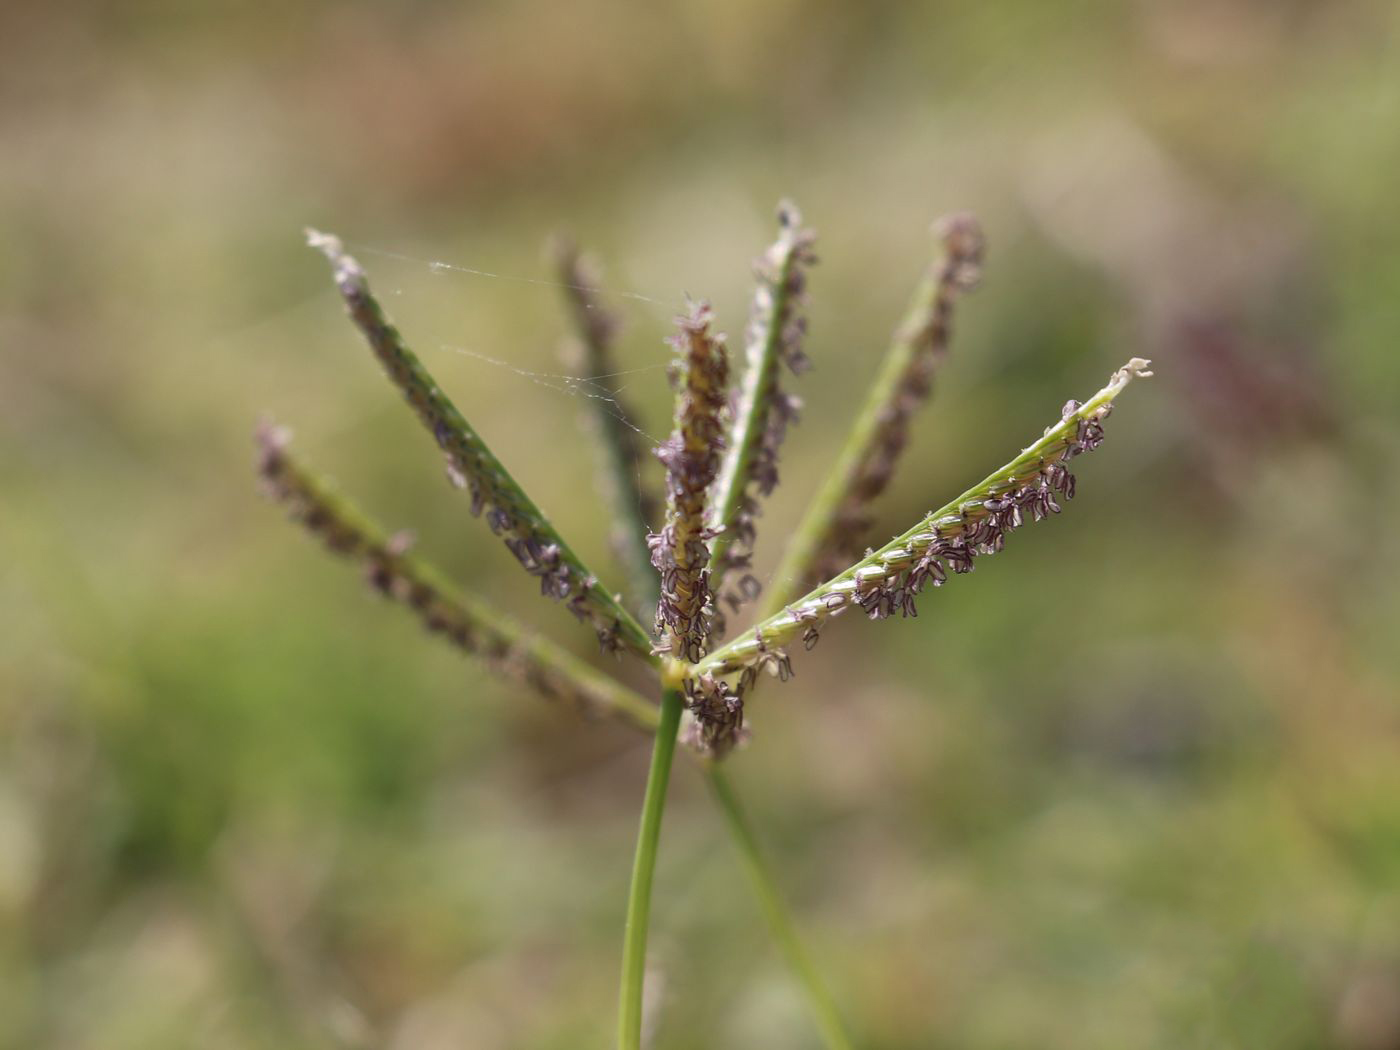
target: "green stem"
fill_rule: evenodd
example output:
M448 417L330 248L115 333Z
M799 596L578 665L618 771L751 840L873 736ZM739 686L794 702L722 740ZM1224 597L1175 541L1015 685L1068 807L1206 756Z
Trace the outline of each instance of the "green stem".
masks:
M652 887L663 813L683 705L681 690L669 688L664 692L660 708L660 720L654 739L652 759L644 798L634 862L625 929L619 1009L618 1050L640 1050L641 1042L643 986Z
M853 1044L845 1031L834 1001L812 963L779 892L752 829L728 780L719 767L710 766L708 773L709 782L755 892L761 911L780 950L800 984L826 1047L830 1050L850 1050Z

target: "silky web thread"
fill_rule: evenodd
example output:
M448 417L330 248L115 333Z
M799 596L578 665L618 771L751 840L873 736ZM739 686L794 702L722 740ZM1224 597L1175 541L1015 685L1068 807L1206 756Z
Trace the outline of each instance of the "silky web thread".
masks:
M664 370L670 367L669 362L589 376L579 376L566 373L535 371L460 345L441 342L439 348L508 371L545 389L572 397L582 397L603 402L608 414L656 447L662 442L623 413L617 397L630 383L609 387L600 381ZM438 260L427 259L357 243L346 246L359 254L380 257L421 266L436 275L458 274L564 290L582 290L676 310L682 309L683 305L633 291L610 288L599 285L578 285L565 282L500 273ZM632 464L640 480L642 464L638 462ZM391 290L390 294L398 296L402 290Z
M609 388L598 381L625 377L667 369L669 362L592 376L579 376L565 373L537 371L523 368L504 360L456 344L440 343L439 348L512 373L545 389L574 398L584 397L605 402L608 414L648 441L654 448L662 442L622 413L617 397L630 383ZM684 302L675 302L637 292L596 284L580 285L546 279L499 273L440 260L429 259L358 243L346 245L358 254L380 257L423 267L435 275L456 274L562 290L582 290L679 311L685 308ZM765 590L773 586L776 570L775 565L766 575L763 585ZM638 462L633 465L639 480L642 472L642 464ZM389 294L400 295L400 289Z

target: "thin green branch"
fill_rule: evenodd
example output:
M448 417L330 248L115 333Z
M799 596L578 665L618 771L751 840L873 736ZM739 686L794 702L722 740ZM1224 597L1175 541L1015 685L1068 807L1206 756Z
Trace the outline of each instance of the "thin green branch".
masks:
M616 393L601 386L585 398L590 423L598 436L603 484L612 505L614 524L612 543L627 573L635 601L649 607L644 619L650 619L655 602L656 576L646 538L657 518L657 500L642 480L641 467L644 460L634 414ZM594 387L619 372L613 350L619 321L603 306L595 277L586 260L571 242L557 238L550 248L574 334L573 355L586 383Z
M334 236L307 230L308 244L322 251L331 262L335 280L351 318L386 371L443 450L453 482L470 490L473 514L487 510L487 521L529 573L540 580L542 593L567 602L571 611L591 621L605 650L624 646L651 660L651 641L646 631L572 551L548 519L513 478L408 347L370 291L365 271Z
M626 917L619 1002L618 1050L640 1050L642 1043L643 992L651 898L661 825L683 704L679 689L667 688L663 694L640 822Z
M846 1033L834 1000L814 967L779 891L751 826L727 777L718 766L712 765L707 769L707 778L750 881L762 912L776 943L803 991L825 1045L830 1050L850 1050L853 1044Z
M616 717L645 732L654 731L658 721L657 707L546 639L528 634L483 600L459 593L430 566L410 555L404 535L390 536L289 453L287 432L263 423L257 434L260 449L259 472L270 495L286 506L292 516L336 554L361 565L374 589L412 609L430 631L443 637L463 651L480 658L492 671L523 684L550 699L568 702L588 712Z
M782 202L778 208L779 236L755 263L757 282L746 340L747 366L740 387L726 456L711 498L711 526L717 533L711 545L711 590L719 595L727 571L748 568L752 554L759 497L768 497L778 483L778 452L789 423L796 417L800 402L780 389L780 374L783 363L796 373L808 364L800 346L807 326L797 311L805 292L805 267L814 263L812 231L803 228L800 214L791 202ZM747 574L739 589L727 598L734 607L757 596L757 579Z
M1075 483L1065 464L1076 455L1094 449L1102 438L1102 421L1110 412L1113 400L1134 377L1151 375L1146 361L1136 357L1112 375L1108 384L1083 405L1069 401L1060 420L1012 461L899 536L699 662L690 672L696 677L744 670L748 679L764 668L786 677L791 671L781 647L801 635L810 647L824 621L856 605L875 619L900 611L913 616L913 600L923 585L941 586L946 572L970 572L975 555L999 551L1006 533L1020 524L1027 513L1037 520L1060 509L1056 496L1071 498Z
M931 267L916 290L846 442L787 547L759 616L771 616L795 594L838 571L861 551L870 524L869 506L888 484L905 444L913 414L930 396L934 378L946 356L951 336L952 308L958 297L977 283L983 249L983 235L975 219L968 214L954 214L933 225L943 247L943 257Z

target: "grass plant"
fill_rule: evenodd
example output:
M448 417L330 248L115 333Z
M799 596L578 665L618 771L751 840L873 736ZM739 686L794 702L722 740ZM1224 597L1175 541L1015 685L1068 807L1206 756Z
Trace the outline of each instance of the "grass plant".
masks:
M545 697L617 719L653 737L626 915L617 1035L620 1050L639 1050L643 1042L643 989L653 881L671 769L679 741L701 766L775 941L806 997L816 1029L829 1050L853 1046L834 1002L803 945L723 763L748 736L747 703L763 675L792 678L791 645L814 646L832 620L855 608L871 619L916 615L918 597L973 569L977 558L1000 551L1015 528L1059 514L1076 489L1072 461L1099 446L1115 399L1135 377L1151 375L1146 361L1134 357L1083 403L1069 401L1049 427L1009 462L881 547L861 553L873 502L890 483L916 410L926 401L950 344L954 303L979 279L983 236L975 218L959 213L934 225L943 253L920 283L846 443L787 547L769 594L763 596L751 563L761 503L777 487L779 449L801 406L783 378L806 368L804 297L816 239L792 204L779 207L778 237L755 263L757 281L738 382L731 383L729 353L706 303L694 302L677 322L672 373L675 403L672 433L655 452L665 471L665 505L659 508L638 465L637 434L618 401L593 399L619 560L629 574L630 604L585 564L415 356L375 299L364 270L335 237L308 230L308 242L326 255L350 318L444 455L448 477L547 595L592 627L604 652L628 654L644 662L655 680L655 697L644 696L461 589L412 555L406 534L389 535L291 453L288 432L267 421L258 427L259 469L267 491L331 551L361 566L374 589L411 609L427 627L495 672ZM595 379L610 374L616 328L577 250L560 242L553 257L584 368ZM721 644L728 619L762 596L758 621Z

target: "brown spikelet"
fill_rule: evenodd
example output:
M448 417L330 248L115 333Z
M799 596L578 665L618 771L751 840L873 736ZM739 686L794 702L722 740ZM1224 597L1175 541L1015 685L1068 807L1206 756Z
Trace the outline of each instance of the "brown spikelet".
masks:
M703 674L687 680L684 687L685 704L692 717L683 733L683 741L699 753L718 759L722 758L747 739L748 732L744 724L743 703L740 692L712 674Z
M707 303L696 303L685 316L677 318L678 333L670 341L678 353L671 375L677 396L672 436L655 451L667 471L667 508L664 529L648 537L653 563L662 577L657 612L657 650L689 662L698 661L705 651L714 610L709 585L709 540L715 535L706 520L708 493L721 464L727 404L728 362L723 336L710 334L711 313Z

